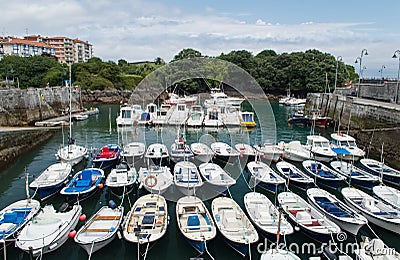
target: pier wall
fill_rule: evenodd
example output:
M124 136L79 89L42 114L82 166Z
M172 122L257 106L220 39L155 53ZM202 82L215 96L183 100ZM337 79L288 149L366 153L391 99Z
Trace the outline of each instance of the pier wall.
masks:
M396 93L398 96L398 101L400 96L400 91L397 91L397 82L391 81L393 82L387 82L375 81L377 82L365 83L360 83L360 91L358 97L361 98L365 98L372 99L380 101L395 103L395 99ZM358 89L358 84L353 84L351 88L337 88L334 92L334 94L347 96L352 95L356 96Z

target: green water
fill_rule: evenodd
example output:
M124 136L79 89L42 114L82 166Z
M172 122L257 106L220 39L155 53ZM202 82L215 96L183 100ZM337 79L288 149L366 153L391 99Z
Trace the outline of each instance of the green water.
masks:
M245 142L252 144L268 141L282 141L299 140L304 143L311 129L304 127L288 126L286 119L290 111L287 107L280 106L276 103L271 103L273 115L268 112L263 101L252 102L255 109L260 108L262 109L258 116L261 121L257 128L251 131L236 128L220 129L216 131L187 129L186 136L189 143L199 140L206 142L217 140L234 143ZM144 141L148 144L158 141L163 142L169 147L177 135L177 127L147 128L133 128L117 131L115 121L118 111L118 106L114 106L99 106L100 113L84 121L74 123L73 135L79 144L83 144L90 148L98 148L105 144L125 142L132 140ZM17 200L25 198L25 191L24 168L26 167L32 179L51 164L57 162L54 155L63 140L63 135L61 130L46 142L25 154L7 168L0 171L0 209ZM185 240L177 228L175 213L175 203L170 201L168 207L170 222L166 235L149 251L147 259L187 259L199 257L197 253ZM91 259L137 259L137 246L117 238L107 246L94 254ZM71 238L64 245L54 252L44 255L44 259L87 259L87 254ZM216 238L209 243L208 250L215 259L243 259L230 248L219 233ZM82 202L83 212L89 217L112 198L118 205L120 200L105 189L86 201ZM235 200L243 207L243 195L249 191L247 174L241 175L237 164L229 170L238 177L237 184L230 188L230 192ZM388 245L400 249L400 245L395 235L373 225L373 228ZM29 255L10 244L7 248L7 259L29 259ZM287 238L287 244L313 242L299 232ZM127 212L136 199L138 194L130 194L129 199L124 201L125 212ZM57 209L64 200L61 196L56 196L43 204L53 204ZM257 243L252 246L251 255L252 259L259 259L260 255L256 250ZM317 129L316 132L329 137L331 130ZM271 201L275 201L275 197L258 189L256 190L267 195ZM370 235L368 228L361 228L360 233ZM293 191L305 198L305 193L294 188ZM75 167L75 173L85 166L81 164ZM206 204L209 208L212 200L206 200ZM207 255L199 256L205 259L212 259ZM340 196L339 192L333 190L333 194ZM259 242L264 242L264 237L260 236ZM112 121L110 132L109 113ZM68 129L64 129L64 136L66 136ZM77 229L84 223L80 222ZM146 193L141 191L138 195ZM249 104L245 108L250 109Z

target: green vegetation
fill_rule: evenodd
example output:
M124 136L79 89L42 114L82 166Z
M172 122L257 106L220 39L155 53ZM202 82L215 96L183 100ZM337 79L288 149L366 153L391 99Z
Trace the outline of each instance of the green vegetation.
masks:
M329 89L333 89L336 67L336 58L328 53L323 53L317 50L308 50L304 52L298 52L277 54L274 50L264 50L254 56L251 52L244 50L237 50L226 54L222 53L217 58L230 62L242 68L252 75L266 92L277 94L284 94L289 87L292 92L303 95L308 92L321 92L325 90L327 78ZM142 79L166 63L162 58L158 57L152 62L137 63L131 64L121 58L117 63L110 61L105 62L98 58L94 57L85 63L72 64L72 81L86 89L134 89ZM3 80L14 79L11 84L16 85L18 81L21 88L34 87L45 87L47 83L51 86L60 86L63 81L69 79L69 67L65 64L59 64L54 58L41 56L22 58L14 56L6 56L0 62L0 76ZM337 86L341 86L346 82L353 80L358 77L353 66L347 65L339 60L338 65L338 73ZM179 88L189 92L195 92L206 89L210 85L214 86L220 83L207 80L192 80L179 83ZM192 49L182 49L171 62L203 56L199 51ZM206 68L207 73L212 73L217 78L223 78L227 72L227 68L215 67ZM173 82L173 72L170 79L165 79L167 84Z

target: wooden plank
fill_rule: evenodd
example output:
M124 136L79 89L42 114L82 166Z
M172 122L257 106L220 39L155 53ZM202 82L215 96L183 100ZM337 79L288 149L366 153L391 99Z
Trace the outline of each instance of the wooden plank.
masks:
M97 228L89 228L84 231L86 232L109 232L110 230L111 229Z
M96 215L95 220L118 220L122 217L120 216L108 216L102 215L104 216L99 215L101 216L97 216Z

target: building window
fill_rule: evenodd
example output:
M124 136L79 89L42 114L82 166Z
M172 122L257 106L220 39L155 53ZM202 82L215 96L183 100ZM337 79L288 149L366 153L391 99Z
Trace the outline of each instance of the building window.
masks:
M24 44L23 51L24 49L24 56L27 57L29 56L29 45L28 44Z
M42 53L45 53L43 54L47 53L47 48L46 47L42 47Z
M19 50L18 44L15 44L14 42L13 47L13 52L14 54L18 54Z
M33 49L33 55L36 56L38 55L38 46L34 46Z

